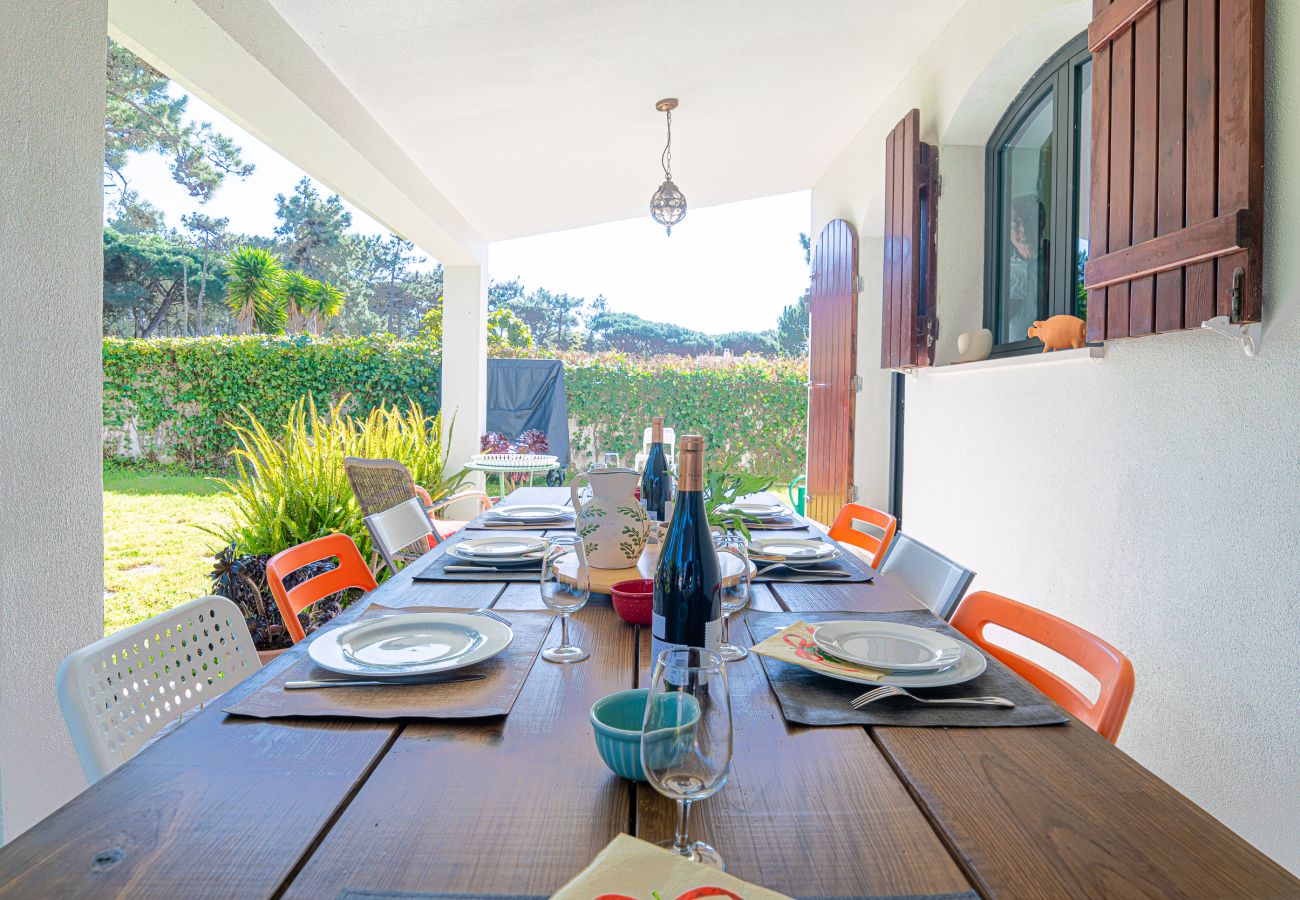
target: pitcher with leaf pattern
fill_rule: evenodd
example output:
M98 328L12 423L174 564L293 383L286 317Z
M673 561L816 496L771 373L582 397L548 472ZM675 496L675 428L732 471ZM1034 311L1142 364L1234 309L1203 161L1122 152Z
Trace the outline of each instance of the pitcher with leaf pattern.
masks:
M582 540L589 565L596 568L618 569L635 567L646 544L649 530L648 516L636 498L634 492L639 482L639 475L635 470L624 467L598 467L576 476L571 485L572 502L575 512L575 527ZM590 484L592 497L584 502L580 498L579 483L585 479Z

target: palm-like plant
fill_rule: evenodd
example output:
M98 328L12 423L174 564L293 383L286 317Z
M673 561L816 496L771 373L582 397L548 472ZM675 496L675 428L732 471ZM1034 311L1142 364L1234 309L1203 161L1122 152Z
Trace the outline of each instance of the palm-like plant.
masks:
M279 293L285 309L286 321L285 330L291 334L299 334L308 327L308 316L311 310L314 296L321 284L299 272L284 271L279 284Z
M227 286L226 305L236 317L238 334L248 334L256 330L265 333L280 333L284 327L286 314L280 288L283 275L283 270L278 259L268 250L241 245L226 256Z
M313 334L318 336L323 333L326 320L333 318L341 313L344 303L344 294L342 290L327 282L313 280L311 293L304 305L300 306L306 317L306 328Z

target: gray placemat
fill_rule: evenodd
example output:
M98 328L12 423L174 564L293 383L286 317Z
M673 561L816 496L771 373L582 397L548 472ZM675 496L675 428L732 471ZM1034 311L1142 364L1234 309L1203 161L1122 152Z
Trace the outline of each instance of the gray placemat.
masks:
M848 702L872 686L840 682L792 664L763 656L759 657L787 722L814 726L851 724L932 727L999 727L1062 724L1069 720L1058 708L996 660L985 654L989 664L984 673L971 681L948 687L915 689L916 695L928 698L961 697L992 695L1006 698L1017 704L1014 709L995 707L927 706L902 698L886 698L854 711ZM925 610L866 614L859 612L749 613L745 622L755 644L801 620L809 623L839 620L880 620L928 628L974 646L967 638Z
M522 568L501 569L466 572L446 572L446 566L469 567L473 564L444 552L435 556L426 563L420 562L412 563L412 566L423 566L411 576L417 582L539 582L541 569L540 561L535 565Z
M754 578L754 583L822 583L826 584L849 583L864 583L873 581L876 571L860 560L849 550L841 547L842 555L834 561L816 564L812 569L819 570L832 569L847 573L840 577L821 575L783 567L774 569L766 574L758 575ZM763 534L752 536L751 540L766 536L777 537L788 537L811 540L820 540L825 543L836 544L819 531L809 528L805 534L771 535ZM753 563L759 572L773 564L753 558Z

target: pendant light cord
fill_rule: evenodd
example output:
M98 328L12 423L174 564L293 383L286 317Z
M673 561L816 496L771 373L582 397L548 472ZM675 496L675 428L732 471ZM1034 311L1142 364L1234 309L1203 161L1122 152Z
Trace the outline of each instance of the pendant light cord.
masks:
M663 167L666 181L671 181L671 110L666 110L667 128L667 141L665 149L661 157L661 166Z

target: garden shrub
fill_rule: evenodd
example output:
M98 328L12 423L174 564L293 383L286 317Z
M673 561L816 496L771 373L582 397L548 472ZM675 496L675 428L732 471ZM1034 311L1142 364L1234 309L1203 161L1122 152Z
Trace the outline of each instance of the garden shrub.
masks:
M250 336L104 341L104 424L107 455L181 461L200 471L226 466L237 441L232 426L246 424L245 407L261 421L284 422L295 402L309 393L324 407L350 394L346 412L362 415L383 403L415 401L432 413L439 405L439 354L432 343L383 337L327 339ZM732 457L747 469L789 479L804 469L807 406L806 361L749 356L736 358L659 356L642 358L609 353L517 353L563 359L574 464L586 467L596 452L616 450L630 463L652 414L663 413L678 435L695 431L707 438L709 454Z

